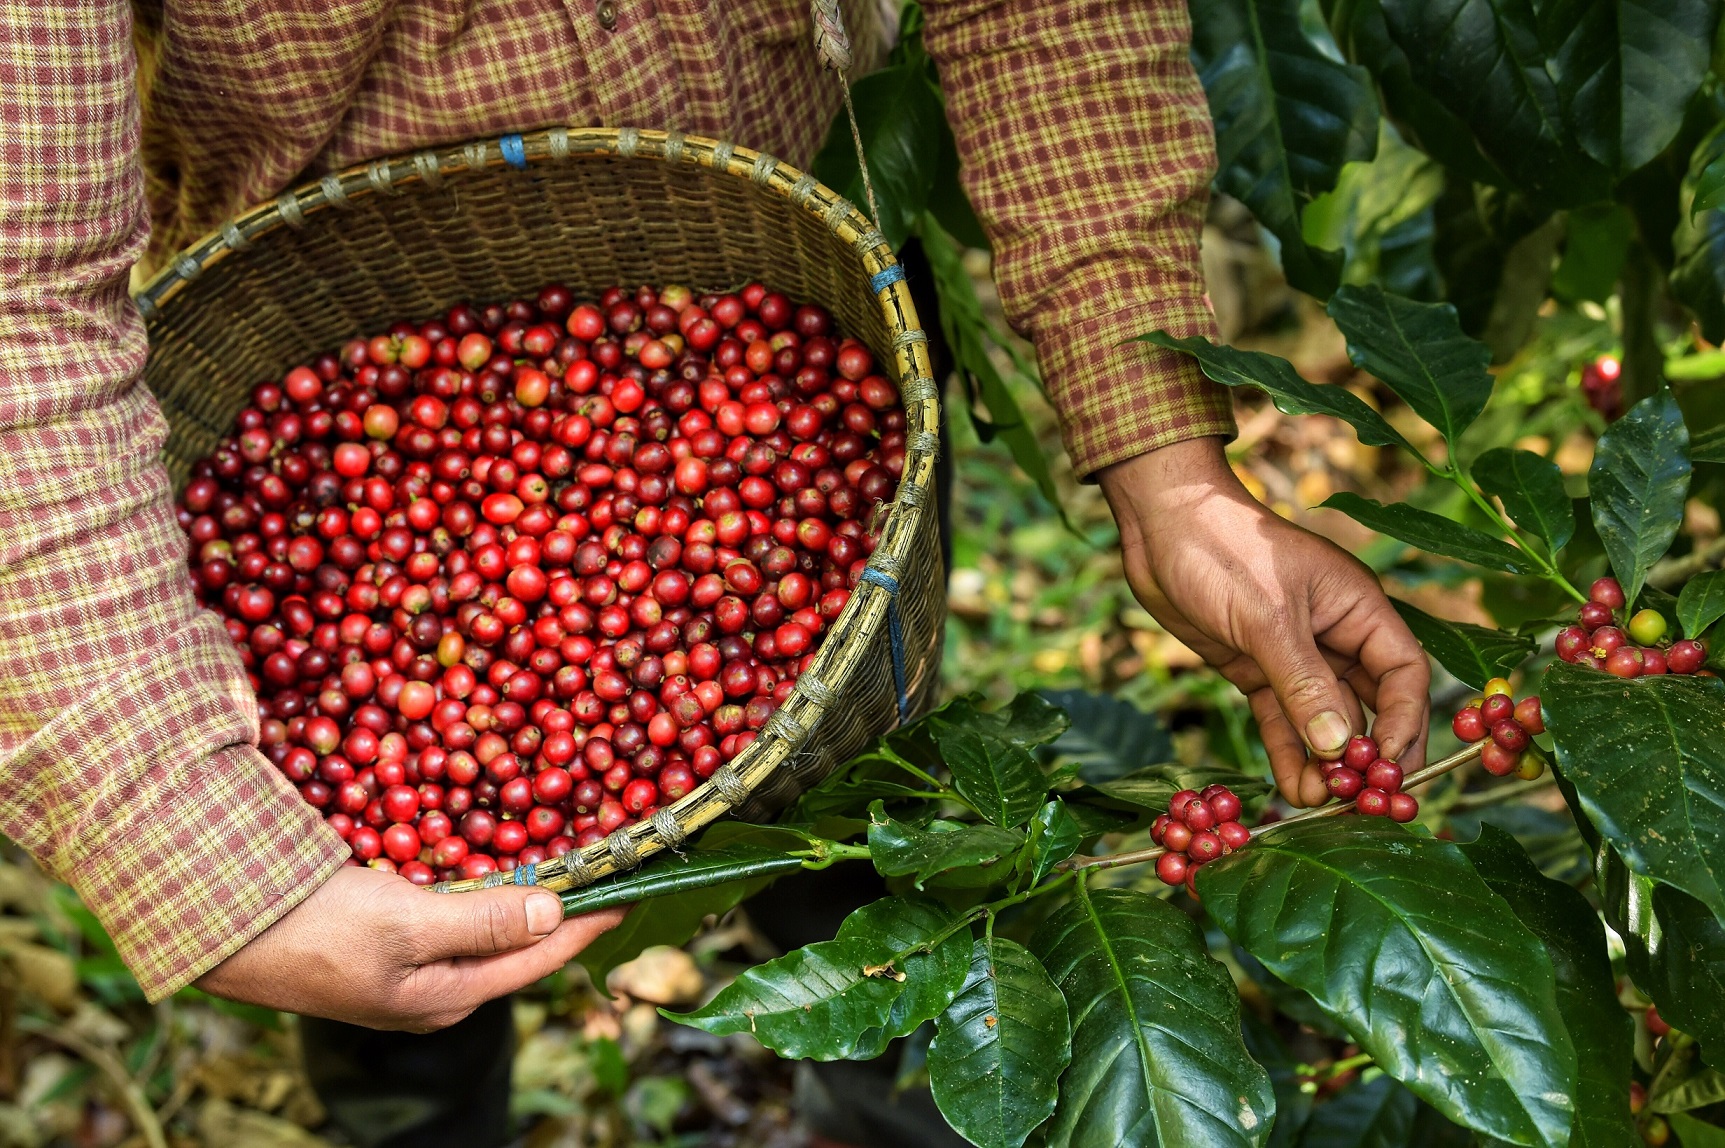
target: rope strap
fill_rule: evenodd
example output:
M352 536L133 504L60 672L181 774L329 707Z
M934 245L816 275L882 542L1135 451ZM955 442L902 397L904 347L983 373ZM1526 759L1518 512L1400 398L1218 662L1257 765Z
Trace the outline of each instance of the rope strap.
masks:
M848 71L854 61L850 39L844 27L839 9L839 0L812 0L810 5L814 28L814 44L817 54L824 66L837 72L840 79L843 99L870 214L876 226L880 226L880 214L868 166L860 129L852 98Z
M519 864L513 871L513 884L518 885L532 886L537 884L536 863Z
M896 578L872 566L865 566L861 575L861 580L886 591L889 596L887 615L893 674L897 694L900 725L909 724L911 708L905 666L905 647L898 605L899 583Z
M904 281L905 273L902 265L896 263L870 277L870 286L872 291L877 294L892 284Z

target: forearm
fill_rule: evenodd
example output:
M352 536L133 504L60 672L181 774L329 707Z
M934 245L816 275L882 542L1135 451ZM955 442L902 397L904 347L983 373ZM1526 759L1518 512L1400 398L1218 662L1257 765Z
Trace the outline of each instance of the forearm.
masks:
M940 67L966 186L994 245L996 277L1009 321L1032 338L1076 468L1082 476L1151 449L1206 436L1230 436L1234 428L1226 389L1204 380L1185 357L1126 339L1160 327L1181 336L1215 333L1204 290L1198 243L1215 158L1207 105L1189 61L1190 26L1181 0L936 0L927 5L926 40Z
M173 519L167 476L157 461L164 430L160 413L139 380L146 351L144 328L126 293L128 272L146 240L129 6L121 0L71 3L23 0L0 14L0 56L11 70L0 90L0 115L12 139L31 141L19 159L0 165L0 652L0 829L80 890L152 997L179 987L264 928L339 861L338 844L254 747L258 722L248 682L220 622L195 607L186 581L184 540Z

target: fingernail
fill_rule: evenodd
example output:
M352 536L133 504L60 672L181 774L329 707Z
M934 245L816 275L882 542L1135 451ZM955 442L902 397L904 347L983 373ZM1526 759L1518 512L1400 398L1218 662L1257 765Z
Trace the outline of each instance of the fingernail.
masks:
M529 897L526 903L526 916L529 933L535 937L544 937L554 931L562 920L562 906L560 898L548 893L539 893Z
M1350 737L1350 728L1346 720L1338 712L1326 711L1311 719L1307 726L1307 739L1313 750L1320 754L1331 754L1341 751Z

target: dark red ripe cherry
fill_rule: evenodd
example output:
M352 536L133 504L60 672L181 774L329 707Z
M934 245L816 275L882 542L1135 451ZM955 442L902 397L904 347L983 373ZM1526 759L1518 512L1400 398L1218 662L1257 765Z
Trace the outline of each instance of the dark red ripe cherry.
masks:
M1541 700L1538 695L1531 695L1517 703L1513 715L1515 720L1529 735L1542 734L1545 730L1542 712Z
M1452 730L1458 739L1467 743L1477 742L1485 738L1489 731L1480 709L1471 706L1458 711L1452 722Z
M1222 855L1223 851L1223 843L1215 833L1204 831L1195 833L1187 849L1187 855L1189 862L1201 865Z
M1513 717L1514 705L1513 699L1503 694L1494 694L1483 699L1479 711L1488 728Z
M1388 813L1391 819L1399 823L1405 823L1411 821L1417 816L1419 809L1418 801L1412 794L1401 792L1390 794L1388 809Z
M1610 652L1605 661L1605 668L1607 672L1621 678L1632 679L1642 675L1643 667L1643 660L1640 650L1634 647L1617 647Z
M1219 824L1214 831L1228 851L1242 849L1250 840L1250 832L1240 822L1231 820Z
M1194 835L1194 831L1183 822L1178 820L1173 820L1165 827L1163 843L1164 847L1175 852L1184 852L1188 847Z
M1364 788L1356 799L1356 808L1359 813L1368 816L1387 816L1389 812L1390 794L1378 788Z
M1521 755L1503 748L1494 741L1488 741L1481 750L1481 764L1489 772L1496 776L1506 776L1515 771L1520 762Z
M1194 798L1188 802L1182 811L1182 819L1188 827L1196 831L1208 830L1214 827L1218 820L1216 814L1202 798Z
M1201 795L1219 822L1237 821L1243 808L1239 797L1226 787L1221 785L1213 785L1205 789Z
M1164 853L1157 861L1156 869L1159 879L1169 886L1178 886L1186 880L1188 864L1185 854L1177 852Z
M1364 777L1359 771L1343 766L1332 770L1326 779L1326 784L1332 796L1344 801L1355 799L1364 786Z
M1685 639L1674 643L1666 655L1666 661L1670 672L1677 674L1693 674L1700 670L1705 664L1707 653L1705 644L1698 640Z
M1379 758L1379 751L1375 739L1361 734L1350 739L1345 749L1342 760L1347 766L1356 770L1363 771Z
M1580 608L1578 616L1581 626L1590 631L1613 624L1615 614L1611 608L1601 603L1590 602L1585 604Z
M1601 604L1613 610L1622 608L1625 604L1625 596L1621 586L1614 577L1602 577L1594 582L1590 588L1589 597L1590 602Z
M1580 626L1571 626L1561 630L1556 639L1555 648L1557 655L1566 662L1573 662L1591 648L1591 631Z
M1397 763L1384 759L1378 759L1368 768L1365 775L1365 783L1367 787L1391 794L1399 792L1404 778L1403 770Z
M1492 725L1491 736L1494 743L1511 753L1519 753L1525 750L1530 739L1526 730L1512 718Z

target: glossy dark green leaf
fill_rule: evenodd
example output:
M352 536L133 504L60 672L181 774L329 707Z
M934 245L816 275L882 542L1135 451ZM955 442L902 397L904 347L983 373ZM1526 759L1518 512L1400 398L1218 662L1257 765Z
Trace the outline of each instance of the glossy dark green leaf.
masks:
M903 991L890 1008L885 1024L861 1035L853 1059L870 1059L883 1053L891 1040L909 1035L924 1023L937 1017L952 1001L964 983L970 965L971 929L962 927L931 946L930 940L946 931L954 921L950 911L938 903L918 895L883 898L851 913L840 926L835 941L855 940L881 944L893 951L906 954L896 967L904 974Z
M1382 0L1388 34L1406 54L1414 80L1468 126L1486 156L1517 185L1556 206L1573 206L1604 197L1609 185L1609 169L1588 155L1566 121L1564 95L1553 73L1533 4L1526 0Z
M875 71L851 84L852 96L880 212L879 226L893 248L901 246L927 205L939 165L941 135L945 121L940 95L928 80L926 62L912 61ZM867 214L868 204L847 116L837 115L811 168L814 175Z
M1364 526L1430 553L1468 562L1491 569L1517 573L1536 573L1539 568L1528 554L1491 535L1431 512L1403 503L1383 504L1350 492L1337 492L1324 501L1320 506L1341 511Z
M1685 109L1706 75L1718 12L1717 0L1547 0L1538 7L1542 37L1550 46L1551 69L1567 122L1583 150L1603 166L1620 176L1642 167L1667 147L1681 128Z
M1163 763L1115 779L1094 783L1093 788L1113 799L1141 808L1158 812L1166 812L1169 801L1181 789L1201 790L1212 784L1225 784L1246 802L1271 791L1269 782L1227 767L1205 764Z
M1552 295L1566 302L1592 301L1604 305L1615 292L1635 230L1634 215L1621 204L1602 204L1573 209L1567 213L1563 257L1552 278Z
M1718 619L1725 616L1725 571L1707 571L1697 575L1685 584L1678 598L1677 617L1686 636L1699 637Z
M1508 903L1520 921L1538 937L1550 955L1556 978L1557 1002L1577 1058L1574 1123L1569 1148L1609 1148L1633 1142L1635 1131L1628 1104L1629 1072L1633 1057L1633 1032L1628 1017L1618 1001L1604 928L1593 908L1578 890L1543 876L1514 838L1504 831L1486 825L1475 842L1460 847L1484 882Z
M1048 783L1042 771L1024 747L1003 738L962 728L939 729L936 736L942 754L953 776L954 787L988 820L1001 827L1016 827L1028 820L1044 803Z
M842 929L833 940L815 943L743 972L703 1007L687 1014L663 1013L670 1019L718 1035L746 1032L785 1058L831 1060L879 1055L894 1028L903 1028L903 1018L895 1018L895 1004L910 991L925 1020L941 1011L961 986L970 945L962 930L949 939L959 942L958 960L935 959L938 954L906 954L906 950L932 940L950 921L933 903L890 897L897 905L882 909L867 905L845 923L865 913L866 928ZM958 977L950 980L950 968L958 967Z
M1351 1085L1316 1107L1299 1142L1299 1148L1403 1148L1408 1144L1419 1102L1415 1095L1387 1074L1381 1074L1369 1081Z
M774 877L801 868L807 859L767 847L738 846L719 850L663 854L638 869L601 880L583 888L562 893L565 917L610 907L742 881Z
M1267 394L1278 409L1287 414L1322 414L1338 418L1350 424L1363 444L1381 446L1398 446L1417 456L1417 450L1377 412L1357 396L1340 385L1314 384L1302 378L1286 360L1262 352L1246 351L1215 344L1200 336L1178 339L1160 330L1138 337L1142 340L1192 355L1208 378L1227 386L1250 386Z
M1512 1144L1563 1148L1569 1137L1577 1059L1563 1027L1552 963L1540 941L1482 881L1457 847L1379 819L1328 818L1289 824L1200 869L1198 887L1207 911L1228 934L1284 981L1311 994L1377 1064L1452 1120Z
M1648 1095L1648 1106L1653 1112L1662 1113L1684 1112L1725 1101L1725 1075L1714 1069L1701 1067L1692 1075Z
M1725 915L1725 737L1725 681L1673 675L1628 680L1558 663L1546 672L1541 693L1562 776L1576 791L1591 823L1636 872L1691 894L1719 915Z
M1706 1123L1686 1113L1673 1113L1668 1119L1672 1128L1676 1133L1683 1148L1725 1148L1725 1129L1713 1124Z
M990 354L990 346L1006 346L1006 336L997 332L984 313L973 282L964 265L962 248L931 215L925 215L918 226L939 302L938 318L957 371L969 384L988 413L984 419L973 404L966 404L974 426L985 443L997 437L1007 446L1016 464L1036 485L1043 497L1064 516L1062 504L1046 457L1034 429Z
M1378 378L1451 443L1480 415L1492 393L1493 379L1487 370L1491 355L1484 345L1462 334L1454 307L1446 303L1421 303L1391 295L1376 286L1342 286L1330 300L1326 309L1346 338L1350 358L1355 365Z
M1174 746L1161 719L1117 697L1081 690L1045 691L1043 697L1069 715L1069 727L1041 751L1045 759L1075 759L1079 764L1079 778L1092 782L1117 777L1174 757Z
M1684 893L1631 872L1610 845L1600 845L1597 871L1605 915L1625 944L1628 968L1636 984L1653 999L1665 1020L1712 1048L1725 1046L1725 927L1704 904Z
M594 986L603 989L610 972L619 965L633 959L646 949L655 945L681 946L697 933L708 916L721 916L768 883L770 877L741 880L675 894L656 896L637 904L617 926L595 938L575 958L587 969Z
M980 1148L1017 1148L1055 1109L1060 1075L1071 1059L1071 1028L1065 1000L1040 961L1024 947L1008 939L998 937L975 940L968 976L957 996L937 1020L938 1030L929 1048L927 1062L931 1089L938 1108L955 1130Z
M993 711L982 711L966 699L959 699L932 716L936 724L969 726L1004 739L1024 748L1031 749L1056 741L1067 731L1071 723L1069 716L1053 697L1027 690L1017 695L1005 706Z
M1705 337L1711 342L1725 341L1725 209L1704 200L1718 199L1718 180L1725 177L1725 123L1714 127L1697 145L1691 157L1682 193L1688 198L1691 210L1682 214L1673 231L1672 240L1675 259L1669 278L1672 294L1695 314Z
M1392 598L1391 602L1427 652L1458 680L1475 689L1482 689L1490 678L1505 676L1533 654L1538 645L1532 638L1471 624L1453 622L1432 616L1399 599Z
M1073 1021L1072 1063L1061 1079L1059 1101L1046 1133L1048 1148L1121 1148L1126 1145L1202 1145L1206 1148L1242 1148L1266 1143L1274 1114L1273 1093L1267 1076L1248 1056L1241 1039L1239 998L1228 972L1208 956L1202 936L1191 919L1166 902L1146 894L1120 889L1089 891L1079 885L1079 894L1043 922L1030 945L1064 995Z
M1191 0L1192 51L1215 123L1219 166L1215 186L1245 203L1257 219L1280 240L1283 266L1290 284L1322 298L1335 289L1341 269L1340 255L1308 248L1302 238L1301 213L1315 196L1333 188L1344 163L1371 159L1377 143L1378 106L1370 76L1363 68L1341 64L1314 45L1301 27L1298 0Z
M1576 526L1572 501L1564 488L1562 472L1553 461L1528 451L1509 448L1498 448L1483 452L1470 467L1471 476L1486 494L1498 497L1517 526L1544 540L1552 551L1561 550L1574 535Z
M1639 594L1648 570L1667 551L1681 524L1691 471L1688 453L1688 436L1682 414L1667 389L1640 401L1605 431L1598 441L1588 478L1593 520L1613 569L1630 601Z
M1266 1148L1294 1148L1313 1108L1313 1095L1302 1072L1306 1067L1297 1060L1272 1023L1263 1019L1252 1009L1243 1009L1242 1014L1242 1034L1248 1053L1269 1075L1274 1093L1276 1115ZM1280 987L1280 983L1266 976L1269 983Z
M954 869L990 864L1016 852L1024 843L1024 833L992 825L972 825L951 821L936 821L924 830L887 817L880 803L871 806L868 839L871 856L877 871L886 876L912 876L919 889L927 879Z
M1056 799L1047 803L1031 821L1031 885L1039 884L1061 862L1071 857L1077 850L1084 836L1082 828L1065 801Z

